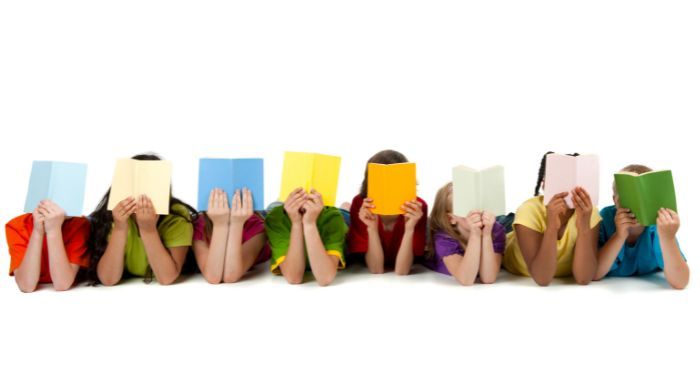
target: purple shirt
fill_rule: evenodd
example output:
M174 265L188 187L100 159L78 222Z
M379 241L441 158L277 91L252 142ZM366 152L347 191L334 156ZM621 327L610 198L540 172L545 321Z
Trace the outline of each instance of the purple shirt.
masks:
M426 265L433 270L447 275L451 275L449 271L444 263L443 258L455 254L464 255L464 250L459 241L451 237L447 233L440 231L435 234L433 239L434 243L434 255L432 259L427 260ZM492 232L493 248L495 253L503 255L505 249L506 237L505 228L500 223L496 222L493 227Z

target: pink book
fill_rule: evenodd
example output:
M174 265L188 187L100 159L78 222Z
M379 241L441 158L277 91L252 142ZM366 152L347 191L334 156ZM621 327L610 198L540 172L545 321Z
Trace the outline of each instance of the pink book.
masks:
M576 157L567 155L555 154L547 154L544 188L544 204L548 204L552 197L557 194L563 192L570 192L577 186L585 189L591 198L592 203L595 208L598 204L599 190L599 160L597 155L581 155ZM569 208L573 208L571 193L565 199Z

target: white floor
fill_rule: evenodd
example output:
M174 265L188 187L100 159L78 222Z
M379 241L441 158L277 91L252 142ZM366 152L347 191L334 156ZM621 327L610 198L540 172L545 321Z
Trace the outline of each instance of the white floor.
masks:
M255 371L289 371L309 373L407 372L414 373L463 368L469 370L586 373L630 372L634 370L697 373L698 303L698 293L693 281L685 291L670 290L661 274L635 279L612 278L583 287L565 279L543 289L530 280L502 273L497 284L461 287L448 277L417 267L411 276L373 275L356 265L341 273L331 287L320 288L311 280L300 286L287 286L283 278L270 276L265 268L259 266L245 281L231 285L210 286L198 275L187 277L174 286L147 285L135 278L113 288L81 286L61 294L45 288L29 295L20 293L9 276L0 279L1 312L5 330L1 337L4 368L43 370L70 365L80 374L98 369L99 373L224 371L231 373Z

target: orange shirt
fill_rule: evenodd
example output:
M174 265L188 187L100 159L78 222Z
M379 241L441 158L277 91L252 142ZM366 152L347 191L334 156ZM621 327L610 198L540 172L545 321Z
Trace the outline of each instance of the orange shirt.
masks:
M65 249L69 262L85 268L89 267L89 259L87 251L87 245L90 229L88 220L84 217L72 217L65 220L62 226L62 233ZM10 266L10 276L14 275L14 272L21 264L25 254L33 228L33 215L29 213L17 217L13 219L6 224L6 235L11 259ZM52 283L49 268L48 249L46 237L44 237L42 248L41 267L39 283Z

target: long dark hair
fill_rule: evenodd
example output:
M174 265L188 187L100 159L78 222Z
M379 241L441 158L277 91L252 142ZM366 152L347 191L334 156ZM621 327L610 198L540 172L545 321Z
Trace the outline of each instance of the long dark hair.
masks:
M409 160L403 154L397 151L393 150L384 150L377 153L370 158L366 163L388 164L405 163ZM366 166L364 177L360 190L360 195L363 199L367 197L368 184L368 167Z
M534 196L538 196L543 183L545 178L546 167L546 163L547 155L555 153L552 151L547 151L543 156L541 160L536 187L535 186ZM579 156L579 153L572 153L567 155L576 157Z
M90 224L90 233L88 241L88 250L90 254L90 264L87 273L88 281L94 285L100 282L97 276L97 266L106 249L108 243L107 239L111 231L114 220L111 211L107 209L111 187L99 202L96 208L88 217ZM180 216L191 222L197 219L197 211L188 204L177 198L171 195L169 203L170 207L179 204L185 207L188 212L188 217L179 212L171 211L171 214ZM132 157L131 159L138 160L162 160L157 154L140 154ZM164 215L159 215L158 224L166 216Z

